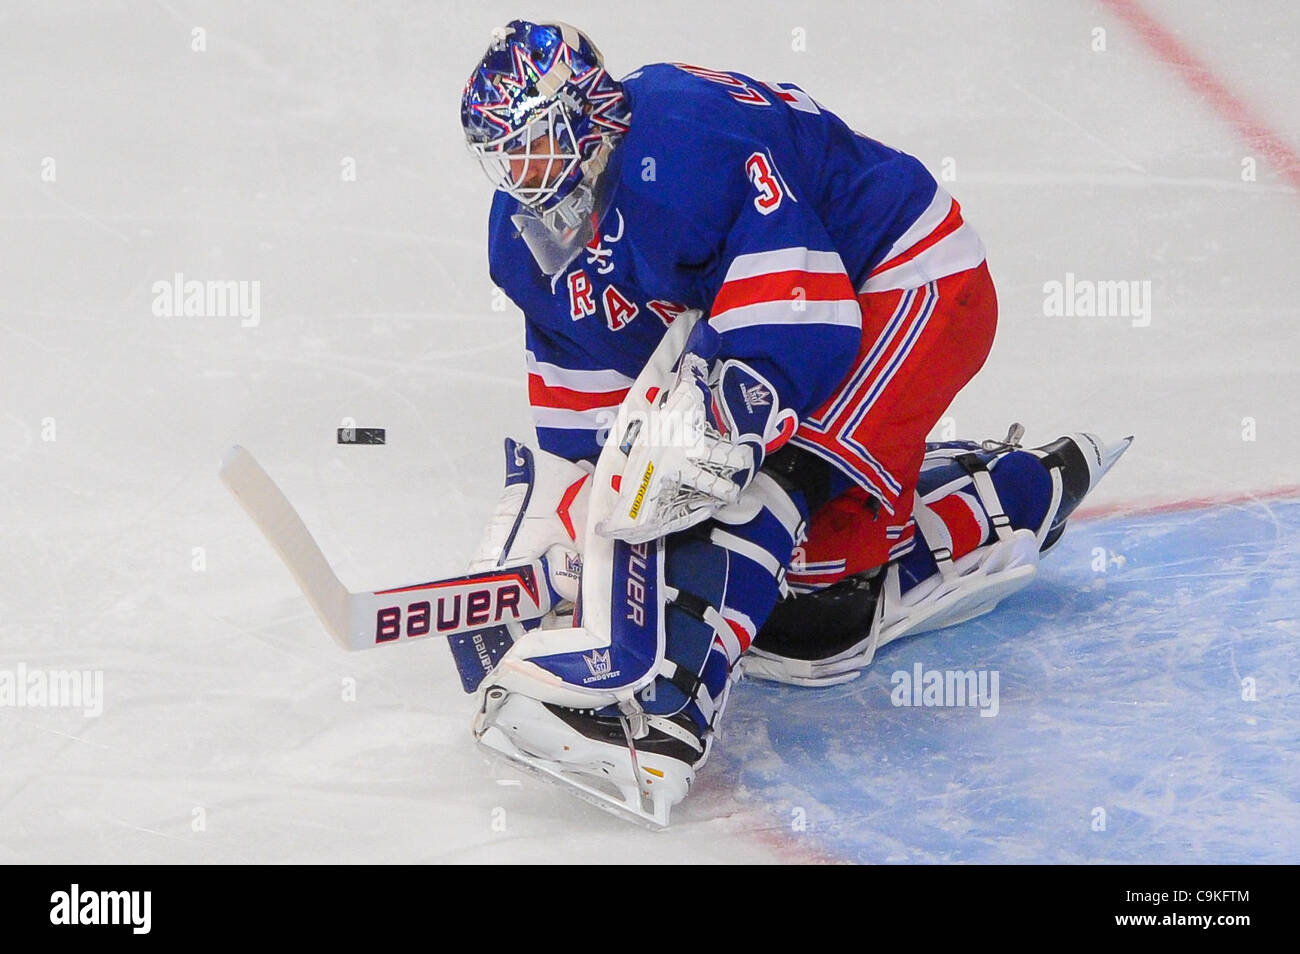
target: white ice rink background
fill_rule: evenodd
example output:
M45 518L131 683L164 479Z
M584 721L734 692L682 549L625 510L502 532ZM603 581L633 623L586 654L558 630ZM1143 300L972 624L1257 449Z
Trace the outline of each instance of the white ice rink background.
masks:
M1294 861L1300 851L1300 320L1299 7L1289 2L970 2L573 4L66 2L9 1L0 20L0 669L101 671L102 715L62 707L0 706L0 861L442 861ZM242 442L282 484L351 588L371 588L460 573L499 492L501 437L528 434L520 314L498 303L485 269L488 185L459 140L458 95L493 26L519 15L564 18L593 35L616 76L652 61L685 61L799 84L858 129L920 157L957 198L986 245L1002 308L994 354L944 423L964 438L996 437L1018 419L1036 444L1077 428L1137 438L1032 585L986 619L891 646L860 681L820 692L744 682L733 697L722 742L667 833L637 830L480 754L469 737L470 703L438 641L348 656L327 639L289 575L215 477L222 451ZM890 675L915 666L999 672L999 711L892 706ZM156 316L151 286L175 276L260 282L260 320ZM1046 282L1149 282L1148 315L1045 315ZM388 428L386 446L337 446L334 429L347 423Z

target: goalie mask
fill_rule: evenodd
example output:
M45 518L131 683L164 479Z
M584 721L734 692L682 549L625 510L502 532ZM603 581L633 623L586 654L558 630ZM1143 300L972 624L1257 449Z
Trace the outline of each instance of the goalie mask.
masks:
M536 24L518 19L495 31L492 44L465 86L460 114L469 146L495 187L515 198L523 209L512 218L544 273L551 275L563 268L594 235L607 206L615 175L606 173L616 144L631 118L620 84L605 71L601 54L586 35L566 24Z

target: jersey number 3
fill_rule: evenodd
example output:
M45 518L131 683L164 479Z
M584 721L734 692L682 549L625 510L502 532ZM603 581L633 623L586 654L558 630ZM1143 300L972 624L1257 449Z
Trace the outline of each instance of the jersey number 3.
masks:
M779 176L775 173L766 155L761 152L754 152L745 162L746 173L758 192L758 196L754 200L755 207L763 215L770 214L779 207L785 195Z

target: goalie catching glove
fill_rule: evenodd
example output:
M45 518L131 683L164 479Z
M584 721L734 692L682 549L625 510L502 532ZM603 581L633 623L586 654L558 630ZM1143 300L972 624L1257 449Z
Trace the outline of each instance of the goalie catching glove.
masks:
M647 394L650 410L625 424L619 448L627 459L614 487L619 495L609 515L597 524L599 534L640 544L694 526L736 502L760 469L766 456L786 443L799 425L794 411L780 408L779 395L771 383L751 366L738 359L711 360L717 349L717 332L703 322L695 327L679 362L674 386L663 394L652 388Z

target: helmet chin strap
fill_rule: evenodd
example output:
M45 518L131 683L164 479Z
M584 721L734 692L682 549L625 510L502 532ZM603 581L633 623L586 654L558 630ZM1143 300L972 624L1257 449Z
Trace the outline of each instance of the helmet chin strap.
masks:
M594 207L594 199L591 187L585 179L565 198L552 208L538 216L548 228L559 235L565 235L587 222Z

